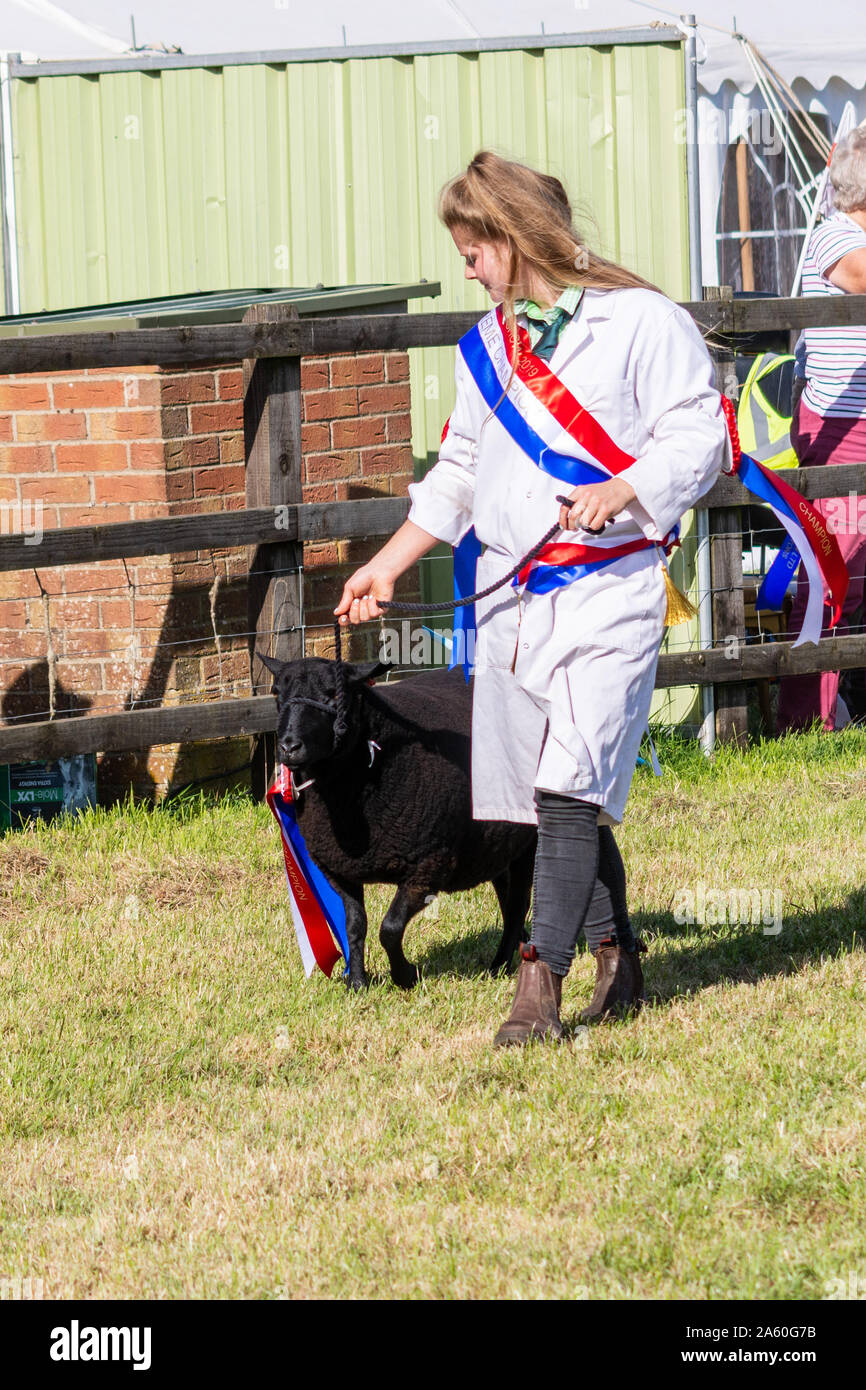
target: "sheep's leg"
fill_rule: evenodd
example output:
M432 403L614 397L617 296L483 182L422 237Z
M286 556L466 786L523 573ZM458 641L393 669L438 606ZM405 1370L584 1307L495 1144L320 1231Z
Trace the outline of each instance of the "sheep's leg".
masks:
M429 894L427 889L401 885L397 890L380 928L380 941L388 957L392 981L403 989L410 989L416 984L419 977L417 967L406 959L402 945L404 933L409 920L424 907Z
M505 968L511 971L515 954L520 943L528 939L525 925L529 907L534 867L535 851L534 845L515 859L504 872L492 880L500 906L503 922L503 931L499 946L490 967L491 974L495 975Z
M358 991L364 989L368 984L368 977L365 968L364 961L367 926L367 919L364 902L364 892L362 884L330 881L344 903L346 922L346 931L349 948L349 965L346 983L349 989Z

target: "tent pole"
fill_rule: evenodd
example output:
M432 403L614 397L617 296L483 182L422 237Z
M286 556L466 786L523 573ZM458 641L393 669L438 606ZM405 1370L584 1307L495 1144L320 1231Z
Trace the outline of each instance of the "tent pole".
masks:
M736 155L736 174L739 230L742 234L751 232L747 158L748 154L747 141L742 138L737 142ZM752 242L750 237L742 235L740 241L740 252L742 285L743 291L754 291L755 287Z
M689 238L690 295L693 302L703 298L698 151L698 115L696 22L694 14L680 16L685 36L686 143ZM707 509L695 508L697 539L697 557L698 640L701 650L712 646L712 610L709 553L709 522ZM713 685L702 685L700 689L701 711L700 742L705 754L711 753L715 742L715 707Z
M694 15L683 15L680 20L685 31L685 70L687 142L686 146L689 234L690 296L693 301L701 300L703 283L702 272L699 175L698 160L698 110L696 21Z

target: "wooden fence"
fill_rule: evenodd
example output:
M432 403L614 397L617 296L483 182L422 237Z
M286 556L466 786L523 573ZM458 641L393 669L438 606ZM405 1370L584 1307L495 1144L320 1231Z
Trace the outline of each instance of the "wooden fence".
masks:
M271 307L250 309L243 323L56 335L0 341L0 374L143 365L178 366L244 362L244 419L247 507L242 511L59 529L46 532L39 546L38 568L230 546L251 547L249 629L267 636L261 645L282 661L303 655L297 589L280 576L300 569L303 542L387 536L406 518L409 498L366 499L320 504L302 503L300 362L305 355L451 345L478 320L474 313L397 314L300 320L287 307L280 315ZM747 683L790 674L866 666L866 635L831 638L794 650L790 641L748 646L745 641L741 507L751 499L736 478L721 478L701 501L710 514L714 640L712 648L660 656L657 680L658 687L711 684L716 688L717 734L721 739L740 738L745 730ZM157 744L273 732L276 720L275 701L268 695L0 726L0 764L142 748ZM707 336L722 388L736 392L729 378L732 334L866 323L866 296L736 301L721 290L721 297L684 305ZM866 462L856 465L792 470L782 474L807 498L866 492ZM21 536L0 536L0 572L34 567L34 547ZM269 770L268 740L259 738L254 762L253 785L261 792ZM267 681L251 641L251 688ZM735 655L725 638L740 636Z

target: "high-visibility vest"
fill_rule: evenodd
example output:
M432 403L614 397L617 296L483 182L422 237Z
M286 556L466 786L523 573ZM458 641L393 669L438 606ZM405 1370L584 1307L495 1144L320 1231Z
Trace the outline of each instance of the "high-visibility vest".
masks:
M790 433L792 415L791 404L794 364L794 355L767 352L756 357L741 391L737 411L737 426L743 451L772 469L795 468L799 465L796 454L791 446Z

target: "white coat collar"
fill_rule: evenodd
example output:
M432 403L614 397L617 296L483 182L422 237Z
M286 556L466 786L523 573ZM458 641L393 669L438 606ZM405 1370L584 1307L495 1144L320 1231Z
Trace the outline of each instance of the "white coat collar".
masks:
M593 325L609 320L615 312L621 291L586 288L576 318L565 326L549 363L551 370L558 374L578 352L582 351L592 343L594 336ZM486 316L497 322L497 305Z
M594 325L609 320L614 312L617 291L586 288L579 311L575 319L564 328L550 361L550 369L557 374L571 361L576 354L590 345L594 338Z
M610 317L614 310L617 291L592 288L585 288L581 309L578 319L606 319Z

